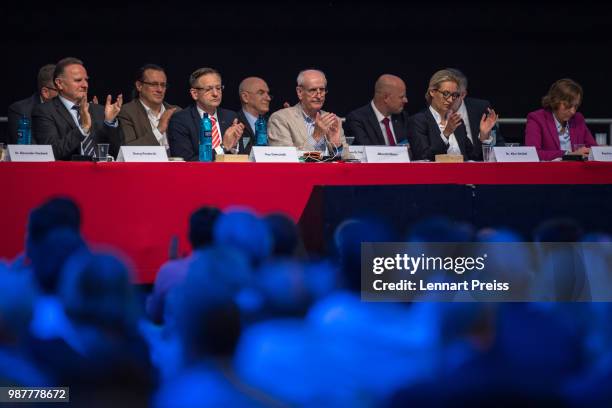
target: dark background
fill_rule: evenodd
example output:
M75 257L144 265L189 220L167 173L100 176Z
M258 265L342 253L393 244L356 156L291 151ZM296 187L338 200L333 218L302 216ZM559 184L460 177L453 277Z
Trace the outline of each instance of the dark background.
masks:
M137 68L147 62L159 63L166 68L170 85L166 100L184 106L190 103L187 78L197 67L212 66L221 72L226 86L223 107L238 109L237 87L242 77L257 75L266 79L275 97L272 109L277 110L284 101L295 102L295 78L300 69L316 66L326 72L330 91L325 108L342 115L370 101L374 81L381 73L394 73L406 80L409 103L405 109L413 114L424 107L424 93L430 76L435 70L449 66L464 70L470 81L470 95L489 99L502 117L525 117L528 112L536 109L551 83L562 77L571 77L583 85L586 97L581 108L586 117L601 118L610 117L611 70L608 60L611 52L612 14L609 5L585 2L524 4L485 2L420 2L416 4L398 4L376 1L366 3L324 2L281 3L259 2L232 2L140 1L121 4L101 3L55 2L35 7L25 3L5 5L2 40L5 58L3 69L4 91L0 93L0 116L4 116L8 105L31 94L35 89L35 76L40 66L69 55L83 59L90 76L90 95L129 94Z

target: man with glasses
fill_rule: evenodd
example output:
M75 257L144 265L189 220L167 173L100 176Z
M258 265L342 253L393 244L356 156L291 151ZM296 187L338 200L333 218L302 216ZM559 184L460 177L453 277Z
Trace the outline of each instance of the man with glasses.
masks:
M412 153L415 160L434 160L436 155L441 154L462 155L465 160L478 160L479 155L475 151L473 144L468 140L466 127L458 110L461 103L461 96L458 78L450 70L439 70L431 77L425 96L429 108L416 114L410 118L409 131L411 138ZM481 116L479 123L479 137L483 140L489 139L491 131L497 120L497 116L493 110L489 109Z
M271 115L268 127L269 141L270 145L283 146L293 146L302 151L321 151L323 155L349 157L350 155L343 131L340 118L333 114L322 110L327 92L327 82L324 73L315 69L308 69L300 72L297 78L297 85L296 90L299 101L297 105L279 110Z
M251 148L255 141L255 122L262 115L267 122L267 117L270 107L270 103L273 97L270 94L268 85L263 79L256 77L247 77L239 84L239 95L242 108L238 113L238 119L244 126L244 134L242 138L242 143L239 144L241 149L246 154L250 153Z
M18 122L24 116L31 120L31 114L34 107L39 104L48 102L53 98L57 96L57 90L53 83L53 73L55 69L55 64L47 64L40 68L37 79L38 92L27 98L16 102L10 105L8 109L8 127L9 131L7 137L8 144L16 144L18 136L17 134ZM33 138L33 143L35 142Z
M140 68L134 86L134 99L130 102L123 105L118 117L125 145L136 146L162 146L168 149L167 130L170 119L173 114L179 107L168 104L164 100L168 84L164 68L154 64L147 64Z
M57 63L53 74L54 84L58 91L58 96L48 103L37 105L32 112L32 135L39 144L47 144L52 146L56 160L70 160L77 156L81 159L94 157L96 153L96 147L98 143L110 143L109 154L115 157L122 142L121 133L118 127L117 116L122 106L122 95L117 95L116 102L112 103L111 95L108 95L104 106L87 102L89 80L87 72L81 60L69 57L61 60Z
M215 155L238 153L238 145L244 131L244 125L239 123L235 112L220 107L224 87L219 72L212 68L199 68L191 74L189 82L191 87L190 93L195 103L189 107L172 115L168 128L168 134L171 156L180 157L187 161L197 161L199 157L199 136L201 120L205 113L211 119L213 140L213 150Z
M375 84L374 91L374 96L370 103L355 110L347 115L345 126L348 135L355 137L353 145L385 145L394 146L408 141L408 116L403 110L408 101L406 95L406 86L402 79L394 75L384 74L379 77Z

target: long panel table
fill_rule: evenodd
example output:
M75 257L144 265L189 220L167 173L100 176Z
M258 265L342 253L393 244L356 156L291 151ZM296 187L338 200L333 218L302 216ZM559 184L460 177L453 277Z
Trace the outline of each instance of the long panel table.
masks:
M315 186L360 186L433 185L564 185L612 185L612 163L578 162L516 163L419 163L397 164L323 163L270 164L256 163L113 163L56 162L52 163L0 163L1 201L0 258L11 258L22 251L28 213L34 207L53 196L68 196L76 200L82 210L83 234L93 245L106 244L118 248L132 259L136 269L136 281L141 283L152 282L158 268L167 258L168 244L173 236L179 236L181 252L189 252L186 236L189 213L203 205L213 205L222 208L233 206L249 206L261 214L282 211L298 222ZM602 201L602 216L609 216L604 209L611 205Z

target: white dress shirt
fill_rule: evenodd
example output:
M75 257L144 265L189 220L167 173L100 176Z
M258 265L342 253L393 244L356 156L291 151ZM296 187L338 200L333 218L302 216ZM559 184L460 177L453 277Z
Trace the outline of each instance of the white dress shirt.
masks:
M153 133L161 146L165 147L166 151L169 147L166 133L160 132L158 128L160 120L162 115L166 110L165 106L162 103L159 113L155 114L152 109L147 106L143 101L139 99L140 102L144 108L151 125Z
M447 154L461 155L462 154L460 149L456 138L453 131L448 139L444 136L443 132L446 126L446 125L442 124L442 119L439 113L430 105L429 109L433 116L440 130L440 136L445 144L448 146L447 150Z

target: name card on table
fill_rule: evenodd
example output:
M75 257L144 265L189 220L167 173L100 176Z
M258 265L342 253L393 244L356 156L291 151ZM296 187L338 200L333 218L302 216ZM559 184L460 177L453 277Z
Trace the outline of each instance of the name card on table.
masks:
M13 162L50 162L55 160L51 145L8 145L8 150L9 160Z
M535 146L506 147L499 147L495 146L497 147L493 147L495 158L497 162L540 162Z
M368 163L406 163L410 162L407 146L365 146L365 155Z
M601 161L612 162L612 146L591 146L589 156L589 161Z
M358 145L352 146L354 145L349 145L349 151L353 158L361 162L367 162L366 156L365 153L365 146Z
M117 158L117 162L167 162L168 160L166 149L161 146L121 146L119 154Z
M250 160L255 162L282 163L295 163L299 161L296 148L292 146L253 146L250 155Z

